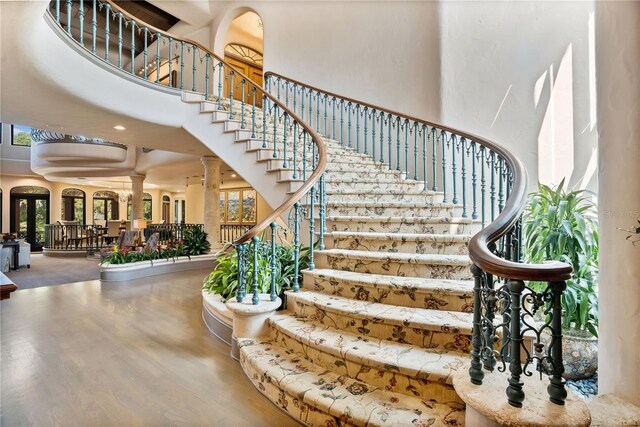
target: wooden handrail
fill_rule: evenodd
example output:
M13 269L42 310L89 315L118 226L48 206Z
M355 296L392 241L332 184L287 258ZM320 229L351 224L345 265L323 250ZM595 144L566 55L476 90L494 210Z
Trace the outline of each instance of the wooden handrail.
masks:
M294 194L290 197L269 215L233 242L234 246L242 244L247 242L267 228L283 214L293 207L315 184L320 178L324 172L326 167L326 148L324 140L309 126L303 121L285 105L276 98L256 84L236 67L228 63L206 47L196 41L180 37L159 29L142 21L121 8L111 0L102 0L118 12L129 19L142 24L141 27L146 27L174 41L183 42L190 44L210 55L242 78L247 82L251 82L255 88L274 103L285 113L296 121L311 137L316 144L318 152L318 162L314 171L311 175ZM233 102L232 98L229 102Z
M508 261L497 256L489 250L489 245L504 235L517 221L526 203L528 179L525 166L515 155L505 148L485 138L450 127L397 112L375 105L332 93L295 80L274 72L268 71L264 73L265 82L268 77L277 77L298 85L329 96L366 107L370 109L449 132L477 143L495 152L505 160L509 165L513 174L513 184L511 192L502 211L497 218L474 236L469 243L469 252L471 260L481 269L496 276L526 281L560 281L570 279L572 268L569 264L553 261L541 264L525 264Z

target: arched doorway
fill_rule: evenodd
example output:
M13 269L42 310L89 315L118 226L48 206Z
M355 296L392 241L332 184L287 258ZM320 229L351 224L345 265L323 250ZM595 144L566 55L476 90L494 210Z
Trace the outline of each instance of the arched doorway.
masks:
M62 220L69 221L76 221L82 224L86 224L85 201L86 197L84 191L76 188L67 188L62 191L61 216Z
M247 11L238 16L230 23L225 39L224 60L237 68L261 88L263 80L263 24L261 19L254 11ZM234 99L242 100L243 87L241 79L234 79ZM244 95L246 104L251 104L253 94L250 85L245 85ZM230 97L230 78L225 81L225 96ZM256 95L256 105L261 107L261 97Z
M25 239L31 246L31 251L42 251L44 240L45 224L49 224L50 212L50 194L49 190L43 187L35 186L19 186L11 189L10 194L10 232L17 234L18 238Z

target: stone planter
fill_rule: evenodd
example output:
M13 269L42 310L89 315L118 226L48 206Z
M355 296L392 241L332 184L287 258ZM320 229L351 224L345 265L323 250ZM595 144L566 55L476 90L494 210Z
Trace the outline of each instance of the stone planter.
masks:
M112 264L106 263L101 266L100 277L100 281L123 281L136 279L151 276L198 269L212 269L216 266L217 254L207 254L187 257L187 256L167 260L163 259L122 264Z
M576 380L585 379L591 377L597 372L598 366L598 354L597 350L598 344L598 339L589 335L582 335L572 334L571 331L563 331L563 341L562 346L564 367L565 371L563 377L569 380Z

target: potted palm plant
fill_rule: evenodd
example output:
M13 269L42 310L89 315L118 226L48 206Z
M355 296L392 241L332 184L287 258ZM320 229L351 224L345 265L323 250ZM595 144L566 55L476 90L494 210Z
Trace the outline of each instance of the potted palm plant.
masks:
M573 267L572 277L567 282L567 289L562 297L563 317L563 357L565 369L564 378L572 380L590 378L597 370L598 302L598 230L597 209L592 200L593 193L582 190L569 191L565 189L564 179L555 189L539 183L537 191L529 195L529 199L524 218L524 251L527 262L538 263L550 260L564 261ZM545 284L533 284L539 287Z

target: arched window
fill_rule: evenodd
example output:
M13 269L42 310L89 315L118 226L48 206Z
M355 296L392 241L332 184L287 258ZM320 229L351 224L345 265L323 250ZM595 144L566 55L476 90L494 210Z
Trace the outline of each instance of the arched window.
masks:
M62 220L83 222L81 223L86 224L85 203L86 196L84 191L76 188L67 188L62 191L61 216Z
M118 197L116 193L111 191L99 191L94 193L93 198L93 221L119 220L119 214Z
M143 218L148 221L152 221L152 198L151 194L145 192L143 195ZM127 203L127 219L132 220L132 196L129 196Z

